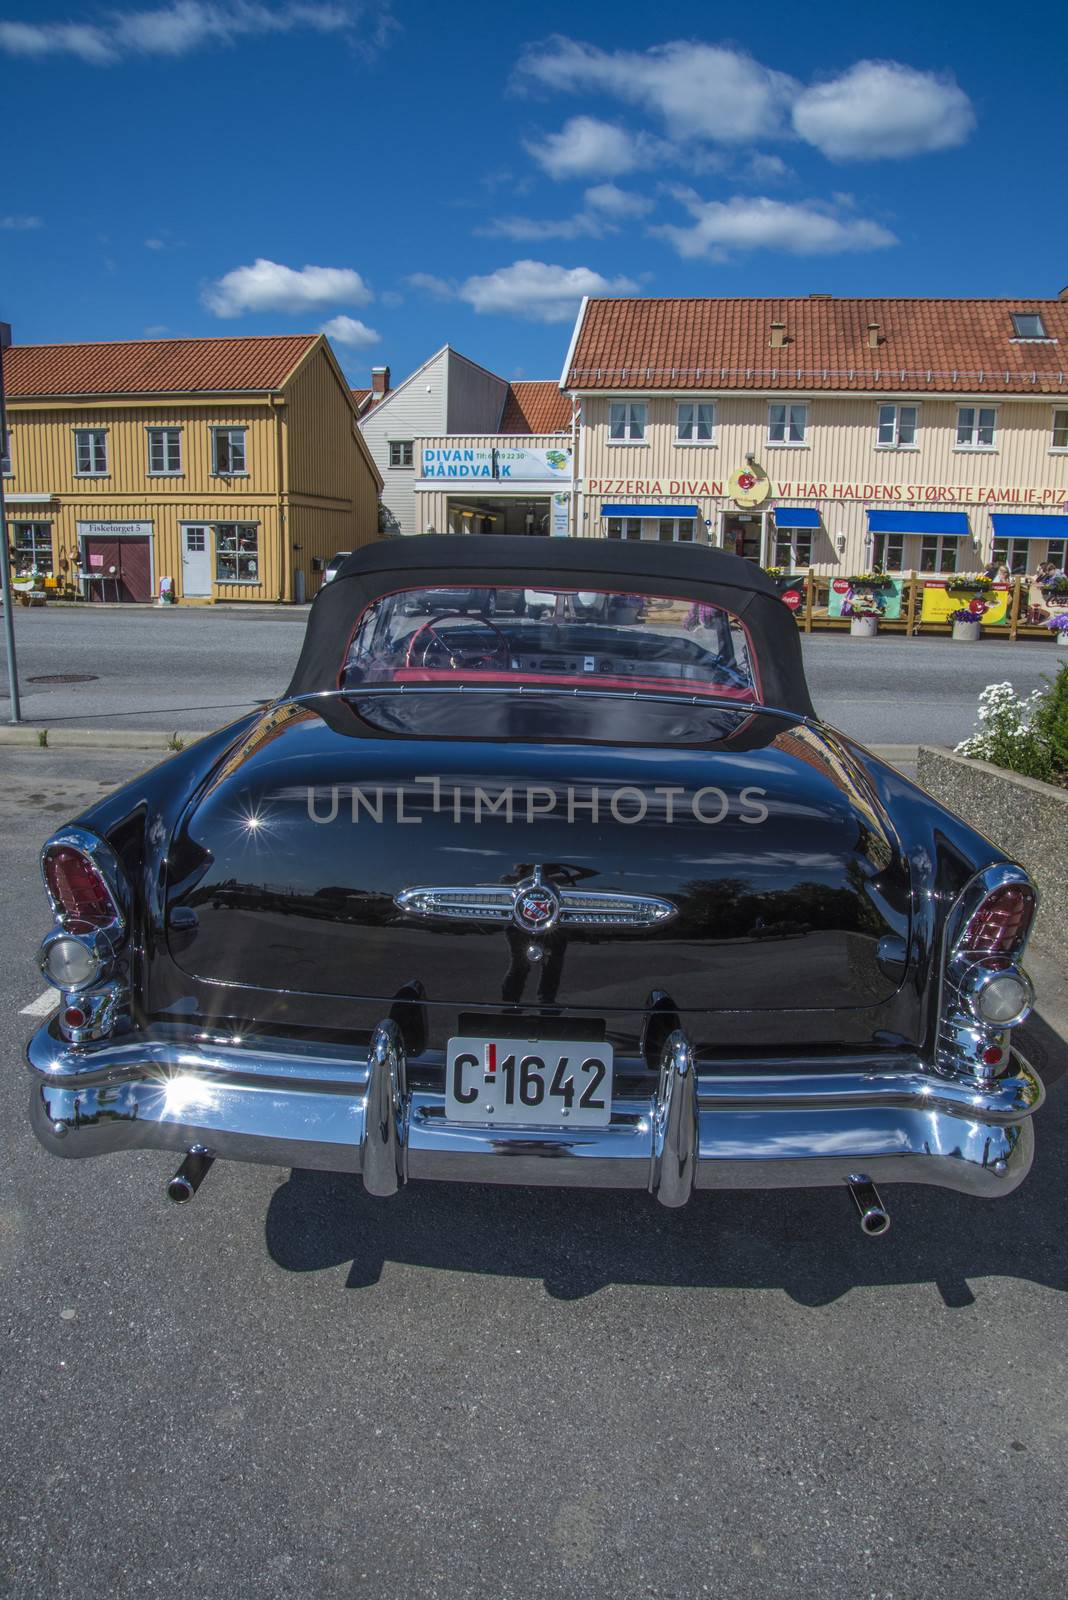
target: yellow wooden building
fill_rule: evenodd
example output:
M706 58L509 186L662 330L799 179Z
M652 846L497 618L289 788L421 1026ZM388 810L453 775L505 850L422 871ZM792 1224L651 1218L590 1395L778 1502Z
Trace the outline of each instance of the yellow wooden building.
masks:
M291 601L315 595L330 556L376 539L381 478L358 427L352 393L323 334L12 347L3 357L9 428L9 467L3 482L15 577L92 600L149 601L168 577L178 602Z

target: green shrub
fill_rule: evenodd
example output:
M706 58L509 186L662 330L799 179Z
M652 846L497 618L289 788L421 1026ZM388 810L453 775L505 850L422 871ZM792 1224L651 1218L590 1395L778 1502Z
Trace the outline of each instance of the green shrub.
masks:
M1037 690L1025 700L1018 700L1009 682L987 686L980 694L978 714L979 727L973 735L956 746L957 753L979 759L1032 778L1050 782L1054 777L1055 769L1047 736L1037 725L1041 705L1048 691Z
M1035 730L1046 741L1053 771L1062 780L1068 773L1068 664L1062 664L1053 680L1046 680L1049 685L1037 705L1033 721Z

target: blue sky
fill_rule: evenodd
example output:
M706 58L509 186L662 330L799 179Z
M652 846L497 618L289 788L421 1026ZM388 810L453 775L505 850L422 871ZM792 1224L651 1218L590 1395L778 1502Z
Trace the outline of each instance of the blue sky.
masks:
M445 341L507 376L557 376L580 293L1053 295L1068 281L1063 102L1068 23L1060 3L996 8L986 0L887 7L767 2L760 8L545 3L536 9L466 0L445 4L335 0L183 0L142 8L5 0L0 26L7 159L0 208L0 310L20 342L328 329L353 383L382 361L400 378Z

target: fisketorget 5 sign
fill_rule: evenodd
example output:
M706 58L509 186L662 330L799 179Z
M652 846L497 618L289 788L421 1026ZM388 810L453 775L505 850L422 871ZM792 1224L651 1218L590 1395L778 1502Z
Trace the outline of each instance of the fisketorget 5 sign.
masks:
M569 481L571 474L571 450L566 447L541 449L516 447L462 446L458 447L427 447L422 450L421 472L424 479L459 480L512 480L516 481L549 480Z

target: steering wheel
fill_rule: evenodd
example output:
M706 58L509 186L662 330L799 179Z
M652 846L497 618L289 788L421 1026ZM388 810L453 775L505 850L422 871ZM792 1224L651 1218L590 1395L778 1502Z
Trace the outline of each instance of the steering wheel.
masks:
M460 666L483 667L491 663L499 648L503 650L506 664L510 663L511 648L506 637L496 623L485 617L479 619L483 626L493 631L497 636L497 642L489 654L484 653L474 662L460 662L448 641L437 630L440 625L449 620L466 620L466 614L453 612L426 621L417 628L410 639L405 658L405 666L411 669L416 645L423 634L430 635L423 649L420 665L425 668L427 664L427 654L435 643L448 654L450 669L459 670Z

